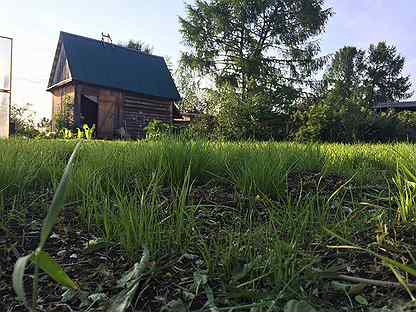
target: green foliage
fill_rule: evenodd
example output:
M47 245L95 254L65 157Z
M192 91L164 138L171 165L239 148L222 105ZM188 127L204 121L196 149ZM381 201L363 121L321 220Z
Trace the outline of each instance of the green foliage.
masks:
M303 116L304 122L296 134L296 139L304 141L342 142L346 143L357 142L388 142L402 140L410 140L416 138L409 124L413 122L413 113L400 115L392 112L376 114L364 107L357 107L352 103L340 110L330 105L325 101L321 101L319 104L315 105Z
M18 136L22 136L32 138L39 136L41 132L36 125L35 120L36 115L32 108L32 104L27 103L26 105L22 106L16 105L12 105L10 112L10 122L12 127L12 133L14 130L14 134Z
M78 139L83 139L84 137L84 132L79 128L77 128L77 132L76 137Z
M206 112L207 108L206 105L206 101L207 93L206 89L202 88L201 78L195 70L193 70L182 61L180 61L178 67L175 72L175 82L181 95L182 99L178 104L178 108L183 112Z
M149 122L147 126L144 130L146 134L146 138L152 140L157 140L168 136L172 134L173 128L173 126L169 124L163 122L159 120L154 119Z
M300 140L313 141L335 141L335 137L337 129L335 128L338 124L338 119L335 110L329 105L324 102L321 102L313 106L307 114L305 124L301 126L299 130L296 135L296 138Z
M93 139L95 132L95 124L91 127L88 126L90 125L84 124L83 127L84 133L84 137L88 140L89 140Z
M188 53L184 53L182 59L191 67L210 75L220 84L226 82L238 88L243 96L252 88L251 84L265 88L271 82L287 83L286 78L296 78L300 81L314 69L317 63L312 60L319 50L318 46L310 39L322 32L331 13L330 9L324 9L322 1L318 0L298 0L285 3L276 0L268 1L258 1L246 0L237 2L229 0L215 1L197 1L186 6L187 16L180 18L181 30L185 42L192 50ZM276 54L275 50L286 51L281 54ZM285 74L291 72L289 76Z
M195 1L195 3L186 5L187 17L180 18L181 32L190 51L182 54L180 80L185 98L182 109L198 109L212 116L210 124L205 116L194 123L193 127L202 134L202 128L210 126L204 131L212 137L230 140L253 139L266 140L270 139L281 140L296 138L301 140L339 142L376 141L402 140L413 135L406 123L406 117L390 114L377 115L373 110L374 105L381 101L391 101L407 98L411 95L409 77L403 75L404 60L395 47L382 42L370 46L368 50L347 46L336 52L324 74L322 83L307 86L314 93L308 99L304 99L306 79L323 66L328 58L315 58L320 48L311 39L322 32L332 11L324 8L322 1L295 0L284 4L280 1L259 2L248 0L237 2L229 0L219 1ZM217 85L202 96L198 93L200 77L210 79ZM276 50L284 52L276 56Z
M84 124L82 129L78 128L76 129L76 133L69 129L65 128L64 128L59 131L59 135L65 140L78 139L78 140L83 139L91 140L94 138L95 130L95 126L94 124L91 128L86 124Z
M75 130L74 129L74 109L73 111L74 99L69 95L65 95L62 104L60 111L56 112L54 116L53 117L54 123L54 127L58 132L63 129Z
M214 130L217 137L233 140L248 138L252 135L253 121L251 117L253 109L250 105L250 103L244 103L241 99L240 95L232 88L226 85L218 92L212 92L209 101L212 108L211 111L215 112L216 127Z
M79 287L65 272L62 268L54 259L50 257L48 253L40 250L35 252L31 259L34 264L40 268L45 272L56 282L65 287L73 289L78 289Z
M221 308L263 303L263 298L276 300L276 307L283 307L290 299L305 300L318 308L315 289L327 289L327 283L317 280L315 269L327 266L327 262L319 260L329 254L327 246L335 242L321 229L325 226L351 240L363 234L363 243L376 251L376 232L380 214L391 224L396 223L396 192L381 190L386 180L396 176L397 154L412 155L415 146L408 144L382 145L355 145L339 144L307 145L295 143L215 142L194 140L187 142L170 139L169 140L128 142L84 142L80 155L82 162L77 163L67 187L67 200L78 204L79 220L91 233L118 244L133 264L146 245L155 261L159 268L140 280L139 290L132 278L129 284L117 299L111 301L124 309L135 291L140 292L150 280L166 277L164 266L185 264L191 271L195 265L201 274L190 274L181 288L195 283L195 295L204 296L208 286L212 287L212 301ZM0 157L4 166L0 166L0 189L7 205L1 215L3 223L14 208L9 206L16 194L30 194L58 184L62 171L74 145L74 141L18 140L0 141ZM395 256L394 267L401 269L397 264L402 256L409 260L407 252L397 247L402 238L407 238L406 244L412 244L406 236L399 236L390 250L388 243L402 233L403 227L414 225L414 216L404 222L400 219L401 229L386 239L382 249ZM30 262L30 258L19 260L19 268ZM350 268L362 267L363 261L359 259ZM348 255L350 263L355 258L351 251ZM24 271L17 269L16 280ZM62 273L51 265L52 272ZM367 297L370 305L374 298Z
M416 168L414 164L414 156L412 155L407 157L402 154L398 161L396 174L393 180L396 187L396 191L395 198L398 208L397 213L397 219L401 222L406 224L407 223L416 222Z
M401 140L414 137L411 128L413 124L413 113L376 113L373 109L374 104L381 99L390 101L408 97L410 86L406 77L402 77L401 73L403 69L404 59L399 55L394 47L390 47L381 42L377 46L371 45L368 51L360 50L354 47L345 47L337 51L330 65L324 75L323 89L319 99L307 111L300 115L301 122L296 135L298 139L304 140L338 142L355 142L359 141L370 142ZM385 76L390 78L385 80Z
M366 74L366 85L368 85L369 91L369 100L374 105L381 102L395 101L408 98L413 94L410 91L411 86L410 77L402 75L405 63L405 58L399 54L396 47L387 45L387 42L380 42L376 45L370 45L368 52Z
M249 97L242 99L241 94L234 88L228 84L224 84L217 90L211 90L206 99L208 114L202 114L191 123L191 128L195 134L201 137L225 140L233 140L256 139L260 140L279 139L284 139L289 137L293 130L294 124L290 115L282 112L275 111L271 109L272 105L270 97L261 92L253 94Z
M324 64L325 58L316 58L320 48L313 39L323 31L329 17L332 13L330 9L324 9L322 0L297 0L286 3L277 0L259 1L246 0L238 2L227 0L221 1L197 1L186 6L187 16L180 19L181 31L189 50L181 56L181 66L185 68L184 72L193 73L215 84L217 89L212 88L207 96L203 97L194 90L197 84L186 76L184 106L198 109L204 113L214 116L216 125L216 137L228 139L259 138L257 139L286 138L293 132L291 115L296 109L294 103L301 93L300 88L312 74Z
M74 134L73 133L70 129L64 128L60 130L60 134L64 139L69 140L74 138Z
M396 201L397 199L398 213L398 219L404 223L408 223L415 220L416 214L416 185L414 181L414 176L409 178L404 170L398 168L397 174L394 180L397 190Z
M152 54L154 49L153 48L153 47L140 40L135 40L131 39L126 43L119 43L119 45L128 48L133 49L146 54Z
M49 119L45 117L43 117L37 125L38 130L45 134L46 134L52 131L52 121Z
M382 102L393 101L407 98L412 95L409 91L411 86L408 76L402 76L402 72L404 67L404 58L398 54L396 47L392 46L388 46L385 42L381 42L376 45L371 44L367 51L358 49L354 47L345 47L337 51L331 63L324 76L324 80L331 95L337 97L341 102L355 93L359 95L357 100L362 103L359 104L371 109L375 104Z
M404 111L400 112L396 114L390 112L390 115L394 115L397 119L397 124L398 124L403 128L404 134L404 135L410 139L416 139L416 135L415 131L416 127L416 112Z
M201 114L201 115L191 122L188 129L189 129L189 133L191 138L205 138L212 139L216 138L215 134L215 130L217 126L216 122L215 117L208 114Z
M368 122L366 126L366 132L362 139L364 141L381 142L385 142L402 141L411 139L410 135L411 134L407 135L407 128L406 124L401 122L396 113L392 112L383 113L375 114L373 113L369 115ZM413 138L416 138L414 135Z

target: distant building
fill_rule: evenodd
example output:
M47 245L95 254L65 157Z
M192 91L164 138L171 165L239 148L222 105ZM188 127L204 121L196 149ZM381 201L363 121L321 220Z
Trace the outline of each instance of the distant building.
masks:
M174 103L181 99L165 61L162 57L147 54L110 43L63 32L61 32L54 59L47 90L53 94L52 108L53 114L53 124L56 125L56 118L63 109L64 104L69 101L75 127L82 127L83 124L96 125L97 138L112 138L119 135L137 138L144 137L144 129L150 120L155 119L169 123L181 116Z
M403 111L416 111L416 101L403 101L401 102L385 102L379 103L375 106L375 110L378 112L388 111L389 110L393 110L398 112Z

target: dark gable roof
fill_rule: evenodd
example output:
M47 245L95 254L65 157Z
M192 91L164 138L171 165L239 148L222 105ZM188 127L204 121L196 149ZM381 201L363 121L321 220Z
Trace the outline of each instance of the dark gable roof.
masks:
M180 96L163 57L142 53L135 50L126 48L96 40L64 32L60 32L60 41L63 45L70 69L72 80L104 87L117 89L176 101L180 100ZM48 84L48 88L54 87Z
M397 108L401 109L410 108L416 108L416 101L403 101L401 102L384 102L376 104L375 108L377 109L390 108Z

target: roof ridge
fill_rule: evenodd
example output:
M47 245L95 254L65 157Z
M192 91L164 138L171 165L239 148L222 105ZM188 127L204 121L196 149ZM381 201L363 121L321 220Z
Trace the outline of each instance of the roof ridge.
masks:
M163 56L153 54L145 53L139 50L134 49L122 46L117 44L105 42L101 40L96 39L80 35L67 32L63 31L60 31L61 34L63 34L81 38L84 39L99 42L97 43L102 43L110 45L116 48L124 49L128 51L133 52L137 54L142 54L140 55L146 56L165 59Z

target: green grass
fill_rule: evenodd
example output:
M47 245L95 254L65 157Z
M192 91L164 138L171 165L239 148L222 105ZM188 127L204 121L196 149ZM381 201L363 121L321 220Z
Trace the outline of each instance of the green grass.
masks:
M322 257L331 251L326 245L340 244L324 229L329 229L345 239L375 251L382 247L391 256L390 249L394 245L397 258L410 256L405 249L400 247L400 233L385 236L380 244L380 226L392 231L412 229L416 215L415 202L415 146L408 144L384 145L345 145L337 144L309 145L293 143L260 143L184 142L169 140L153 142L84 142L75 163L67 195L67 203L76 207L83 227L100 237L119 243L131 261L137 261L145 244L154 260L169 255L196 254L202 259L210 280L223 286L214 289L214 294L222 305L250 304L269 299L287 301L294 298L313 301L316 306L321 304L313 292L324 283L311 276L316 268L326 270L330 264L322 262ZM24 218L28 208L39 210L37 203L56 188L75 143L57 140L12 140L0 141L0 226L6 227L15 218ZM351 252L352 265L361 263ZM205 197L194 195L203 193Z

